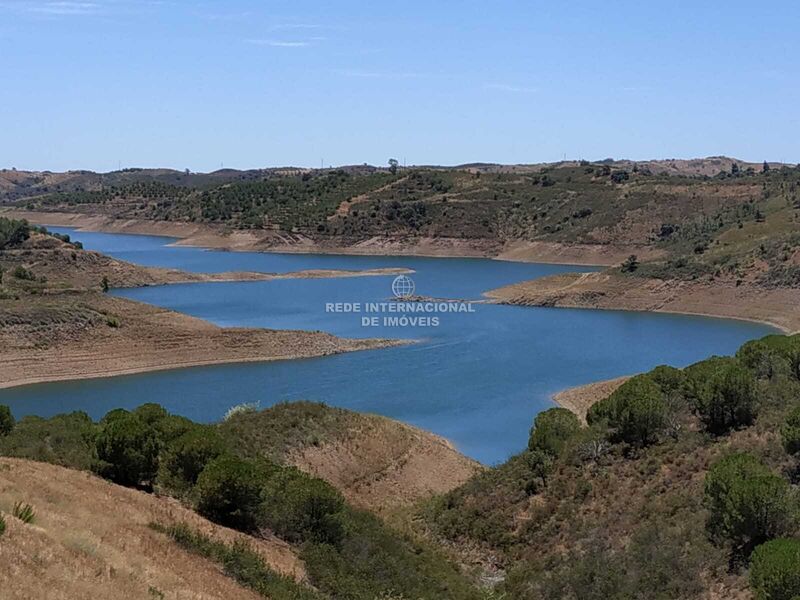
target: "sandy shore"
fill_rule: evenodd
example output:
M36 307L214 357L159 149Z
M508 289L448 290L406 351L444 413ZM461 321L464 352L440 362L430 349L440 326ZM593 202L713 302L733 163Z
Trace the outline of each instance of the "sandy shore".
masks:
M616 378L592 383L563 390L553 395L552 400L558 405L571 411L575 414L585 423L588 410L595 403L607 397L631 377L629 375Z
M37 225L71 227L87 231L155 235L179 238L175 245L200 247L238 251L260 251L294 253L450 257L478 257L512 261L595 266L607 266L619 264L630 254L636 254L642 260L658 257L660 252L644 246L629 246L619 247L597 244L565 244L548 242L518 241L504 243L490 239L475 239L377 236L347 243L332 239L312 239L308 236L270 230L235 230L203 224L127 219L118 219L110 216L78 213L31 211L14 209L0 209L0 214L13 218L24 218Z
M768 324L787 333L800 331L800 290L759 288L745 284L739 286L722 282L714 283L695 281L667 281L632 277L603 272L561 274L515 284L489 291L485 295L495 302L514 305L603 309L673 313L738 319Z
M389 347L408 343L404 341L380 339L345 339L321 332L293 331L241 328L222 328L197 318L145 304L92 292L66 294L53 298L44 297L5 301L0 306L0 365L0 388L52 381L87 379L195 366L319 357L345 352Z

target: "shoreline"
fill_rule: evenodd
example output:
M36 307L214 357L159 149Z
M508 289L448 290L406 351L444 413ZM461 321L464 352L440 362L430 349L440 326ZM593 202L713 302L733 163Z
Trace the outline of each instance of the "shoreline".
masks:
M572 411L584 423L586 423L586 414L593 404L607 397L633 376L627 375L605 380L603 380L566 388L550 395L550 400L560 407Z
M566 244L551 242L520 240L506 243L485 239L437 238L417 238L409 242L407 238L380 237L376 236L345 245L314 240L302 234L279 232L271 230L235 230L204 224L117 218L105 215L51 211L32 211L6 207L0 209L0 216L27 220L32 223L55 227L69 227L85 231L158 236L176 239L170 245L178 247L190 247L239 252L251 252L356 256L378 256L397 257L408 256L438 258L481 258L501 261L594 267L619 265L632 252L643 258L656 257L661 252L645 247L619 247L597 244Z
M695 281L669 281L639 278L603 272L558 274L501 287L484 293L493 303L520 306L529 306L671 314L735 320L768 326L784 334L800 332L800 290L784 288L766 289L748 285L736 285Z
M86 372L75 375L67 375L45 376L21 380L0 381L0 391L10 389L27 386L51 383L104 379L149 373L172 371L190 368L207 366L274 362L288 360L298 360L320 358L347 353L398 347L415 343L414 341L370 338L356 341L370 342L363 347L350 349L342 349L319 354L302 354L274 357L262 357L211 359L202 359L158 365L134 367L116 370L105 369L97 372ZM339 340L357 340L354 338L335 338Z

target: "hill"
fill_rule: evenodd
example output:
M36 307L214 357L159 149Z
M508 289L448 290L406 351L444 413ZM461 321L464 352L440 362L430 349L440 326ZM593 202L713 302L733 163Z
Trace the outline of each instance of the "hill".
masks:
M233 416L220 424L221 433L241 455L249 458L264 457L282 464L291 465L328 482L339 490L351 504L383 514L455 488L483 469L478 463L462 455L446 440L433 434L381 416L354 412L314 403L296 402L274 406L260 412L247 412Z
M16 502L24 501L35 508L35 518L30 526L11 516L6 517L7 528L0 542L0 585L4 598L48 600L62 599L131 598L255 599L261 597L239 585L208 560L183 549L149 526L154 521L168 526L186 522L218 542L246 541L275 570L299 581L305 581L304 565L289 545L275 538L256 540L236 531L214 524L170 499L115 485L90 474L40 462L3 458L0 462L0 511L9 516Z
M102 289L183 282L204 282L234 280L262 280L280 277L320 277L383 274L381 270L361 272L319 271L277 275L258 273L224 273L211 275L142 267L85 250L61 236L54 236L19 221L13 221L0 217L0 362L0 387L53 380L85 378L206 364L268 360L329 355L335 353L388 346L398 342L383 340L345 340L325 333L220 327L196 318L102 293Z
M432 501L416 514L416 528L438 540L465 564L483 566L499 595L517 599L624 599L755 598L770 600L794 597L800 590L800 581L787 574L800 572L800 554L788 555L783 567L772 565L774 577L785 577L763 588L762 565L750 561L754 549L774 538L786 538L788 547L800 546L800 497L798 493L798 450L796 424L800 422L799 337L770 336L744 345L734 357L712 357L682 371L661 366L646 374L596 387L587 425L560 407L538 414L534 423L528 448L502 465L478 475L464 485Z

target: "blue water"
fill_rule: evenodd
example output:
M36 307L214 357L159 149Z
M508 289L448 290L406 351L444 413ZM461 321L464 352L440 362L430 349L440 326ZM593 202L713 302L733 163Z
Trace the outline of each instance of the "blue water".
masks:
M123 377L35 385L0 391L0 404L9 404L15 415L36 414L45 416L80 409L98 418L114 407L132 407L147 401L159 402L170 410L200 421L217 421L232 404L257 401L264 408L280 401L308 399L356 410L379 413L434 431L452 440L461 451L485 463L494 465L524 447L534 414L551 406L550 394L567 387L646 370L663 363L682 367L713 354L731 354L741 343L772 331L769 327L738 321L677 315L571 309L533 308L473 304L474 313L440 314L437 327L362 326L362 314L326 311L326 304L381 302L390 298L392 277L380 277L177 285L113 291L117 295L174 309L223 325L318 330L351 337L391 337L421 340L410 346L302 360L191 368ZM580 268L475 259L237 253L171 246L171 238L78 232L62 228L50 228L82 241L86 247L141 264L210 272L237 270L285 272L314 268L361 269L384 267L410 267L418 294L437 297L479 299L482 292L509 283Z

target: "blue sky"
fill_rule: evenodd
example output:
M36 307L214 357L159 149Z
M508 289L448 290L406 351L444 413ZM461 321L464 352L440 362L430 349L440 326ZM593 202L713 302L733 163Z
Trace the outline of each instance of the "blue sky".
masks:
M729 154L748 160L800 160L800 5L793 0L767 3L691 1L452 2L256 1L232 0L225 2L103 0L60 1L0 0L0 116L0 166L30 169L112 169L135 166L163 166L201 170L288 165L384 164L390 156L416 164L454 164L476 161L515 163L609 157L641 159Z

